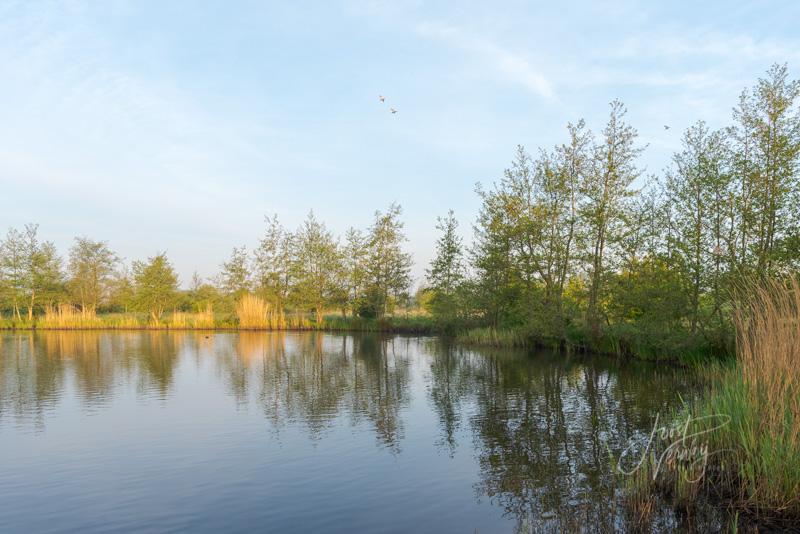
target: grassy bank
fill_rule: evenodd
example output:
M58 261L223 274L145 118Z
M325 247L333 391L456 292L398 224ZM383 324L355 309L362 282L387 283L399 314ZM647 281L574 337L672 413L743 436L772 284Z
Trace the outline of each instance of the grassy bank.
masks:
M616 326L604 331L599 338L593 339L585 328L573 326L562 336L543 336L526 328L504 328L482 327L461 330L456 335L456 341L467 345L498 347L532 347L539 346L568 349L581 352L588 352L634 358L642 360L679 362L686 364L694 364L730 355L733 350L721 342L712 343L705 339L666 332L657 333Z
M688 449L692 445L708 447L704 467L690 458L676 461L670 468L657 470L658 456L653 455L630 482L629 495L636 508L646 511L648 499L656 492L670 496L691 510L698 494L723 502L746 515L781 528L800 528L800 286L795 279L786 285L772 283L754 291L751 302L736 315L737 341L737 360L735 365L715 367L708 371L710 386L708 393L694 405L673 416L672 427L689 429L680 435L679 449Z
M103 313L85 312L71 306L48 308L31 320L24 317L16 319L0 316L0 330L263 330L395 332L399 333L452 335L457 342L467 345L500 348L522 348L540 346L556 348L566 347L576 351L618 355L645 360L693 362L705 361L721 352L706 345L683 337L678 340L664 334L660 339L655 335L647 336L647 342L632 342L636 337L643 338L640 332L607 331L599 340L592 342L584 331L574 328L563 338L543 337L525 329L481 327L459 329L439 324L430 315L405 313L374 319L336 313L325 314L320 319L309 313L277 313L259 299L243 299L233 312L224 313L215 312L210 308L200 312L175 311L164 315L157 320L145 313Z

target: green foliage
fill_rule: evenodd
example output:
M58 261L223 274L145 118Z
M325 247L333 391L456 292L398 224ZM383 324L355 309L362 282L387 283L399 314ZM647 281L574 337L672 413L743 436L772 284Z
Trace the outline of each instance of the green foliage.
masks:
M53 244L49 242L40 242L38 238L38 225L28 223L22 231L11 228L0 245L0 288L5 307L10 308L14 319L18 322L22 320L21 309L27 308L27 321L32 322L35 309L58 300L65 291L60 259Z
M163 313L177 303L178 278L167 258L163 252L149 258L146 262L136 261L132 263L134 288L133 304L138 311L149 313L151 320L155 323L160 322Z
M323 223L318 222L311 212L295 237L295 252L292 264L292 277L295 282L292 288L292 295L295 303L301 307L315 312L317 322L321 323L324 310L337 302L337 297L341 297L340 291L342 274L341 257L338 244Z
M246 247L234 247L228 261L223 263L219 277L218 285L221 291L231 297L234 301L243 295L249 292L251 288L251 278Z
M380 318L392 311L396 300L406 293L411 283L410 272L412 261L410 254L403 251L402 244L407 240L402 232L403 224L400 220L402 210L399 205L393 203L384 214L378 210L366 241L365 282L366 287L362 309L364 313Z
M458 223L454 216L454 212L450 210L446 218L438 218L437 229L442 233L436 244L436 255L426 273L428 285L425 306L439 323L446 327L450 325L459 318L463 306L460 301L463 295L462 286L465 275L465 270L461 238L456 234Z
M93 311L106 300L111 289L117 258L105 242L92 240L85 237L76 237L74 243L69 252L68 272L69 276L68 286L72 300L80 304L82 310Z
M734 113L735 127L713 132L701 121L688 129L664 181L649 179L639 191L632 187L639 174L636 130L625 122L625 106L614 100L608 122L598 139L580 123L568 126L569 141L552 152L541 151L536 159L519 147L509 169L491 189L477 188L482 201L472 252L474 278L462 284L468 297L457 303L447 301L450 315L472 318L497 330L526 331L528 338L544 343L563 342L585 348L648 358L683 357L694 360L729 350L732 345L731 311L734 289L747 275L789 272L800 267L800 108L800 82L789 80L785 66L774 66L752 91L745 91ZM481 336L496 344L497 336L488 334Z

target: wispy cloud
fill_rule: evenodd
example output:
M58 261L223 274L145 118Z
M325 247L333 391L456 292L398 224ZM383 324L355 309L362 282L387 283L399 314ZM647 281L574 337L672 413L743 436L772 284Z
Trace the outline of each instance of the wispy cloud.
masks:
M420 23L416 29L420 35L441 41L452 47L474 53L478 56L486 67L494 70L503 76L507 81L519 84L548 100L556 100L552 83L545 75L534 67L528 58L501 46L492 40L472 34L459 27L430 23Z

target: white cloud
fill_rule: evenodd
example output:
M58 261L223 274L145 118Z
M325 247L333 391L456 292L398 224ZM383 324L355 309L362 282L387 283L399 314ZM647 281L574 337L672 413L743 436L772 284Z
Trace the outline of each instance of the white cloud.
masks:
M552 85L548 78L533 66L528 58L507 49L488 39L470 34L460 28L429 23L422 23L417 26L417 32L421 35L439 40L455 48L475 53L505 77L508 81L522 85L547 100L556 100Z

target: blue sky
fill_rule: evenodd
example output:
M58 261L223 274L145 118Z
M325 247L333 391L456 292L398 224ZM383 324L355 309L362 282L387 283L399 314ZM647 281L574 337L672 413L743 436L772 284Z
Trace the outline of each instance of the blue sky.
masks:
M499 178L518 143L534 151L564 141L566 122L584 118L595 132L602 128L612 98L622 99L646 149L640 164L650 173L660 173L678 147L682 130L700 117L716 128L727 124L738 95L774 62L788 62L794 77L800 76L800 1L709 2L440 2L434 1L294 2L134 1L0 1L0 229L38 221L42 235L65 252L76 234L105 240L128 261L166 250L185 283L195 269L203 276L212 276L235 244L253 248L262 232L264 215L276 213L289 228L298 225L310 209L336 233L370 224L373 211L400 202L419 278L433 251L435 217L453 207L467 238L479 204L473 186Z

